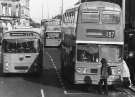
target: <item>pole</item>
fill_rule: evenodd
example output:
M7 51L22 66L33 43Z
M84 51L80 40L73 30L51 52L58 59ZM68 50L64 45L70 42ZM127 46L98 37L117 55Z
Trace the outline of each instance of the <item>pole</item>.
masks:
M49 19L49 10L50 12L48 4L48 0L47 1L47 6L46 4L47 8L47 19Z
M44 6L42 1L42 20L44 16Z
M63 16L63 0L60 2L62 3L61 8L61 24L62 26Z
M125 5L126 1L124 0L122 0L122 5L123 17L123 26L125 30Z

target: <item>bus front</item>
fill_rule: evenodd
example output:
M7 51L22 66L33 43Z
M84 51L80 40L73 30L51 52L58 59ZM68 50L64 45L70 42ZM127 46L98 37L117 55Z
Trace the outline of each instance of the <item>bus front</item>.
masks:
M108 79L108 84L114 84L118 83L118 85L121 81L123 70L122 71L123 65L123 47L124 43L123 36L123 29L121 8L117 5L112 3L104 2L100 2L96 1L98 2L91 2L83 3L80 7L79 11L78 26L77 31L76 50L76 57L75 72L74 76L76 84L81 83L99 84L98 83L100 79L101 67L101 59L104 58L106 59L108 63L111 68L112 72Z
M57 46L55 47L60 46L61 42L61 31L46 31L45 36L45 46Z
M12 32L8 32L4 33L2 44L2 48L3 64L3 73L30 73L37 72L40 66L41 65L39 60L40 58L39 59L40 53L40 44L39 39L41 38L35 38L37 37L33 32L27 31L10 31Z

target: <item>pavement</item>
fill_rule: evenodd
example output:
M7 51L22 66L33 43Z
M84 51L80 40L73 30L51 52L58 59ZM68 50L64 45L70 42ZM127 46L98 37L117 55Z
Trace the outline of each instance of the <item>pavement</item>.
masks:
M134 93L135 91L135 85L132 86L128 88L131 89Z

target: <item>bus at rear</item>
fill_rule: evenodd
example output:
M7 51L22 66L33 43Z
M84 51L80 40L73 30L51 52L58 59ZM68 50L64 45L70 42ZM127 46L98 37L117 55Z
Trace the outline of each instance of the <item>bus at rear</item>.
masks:
M40 35L37 30L29 29L17 29L3 33L2 46L2 57L3 69L3 73L36 73L40 73L40 72L42 68L42 51L41 40Z

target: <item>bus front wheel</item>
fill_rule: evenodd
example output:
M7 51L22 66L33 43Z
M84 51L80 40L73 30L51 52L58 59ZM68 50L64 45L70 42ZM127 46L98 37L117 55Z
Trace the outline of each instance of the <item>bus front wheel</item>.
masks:
M123 85L126 89L127 88L129 87L131 83L130 84L130 79L128 77L124 77L123 80Z

